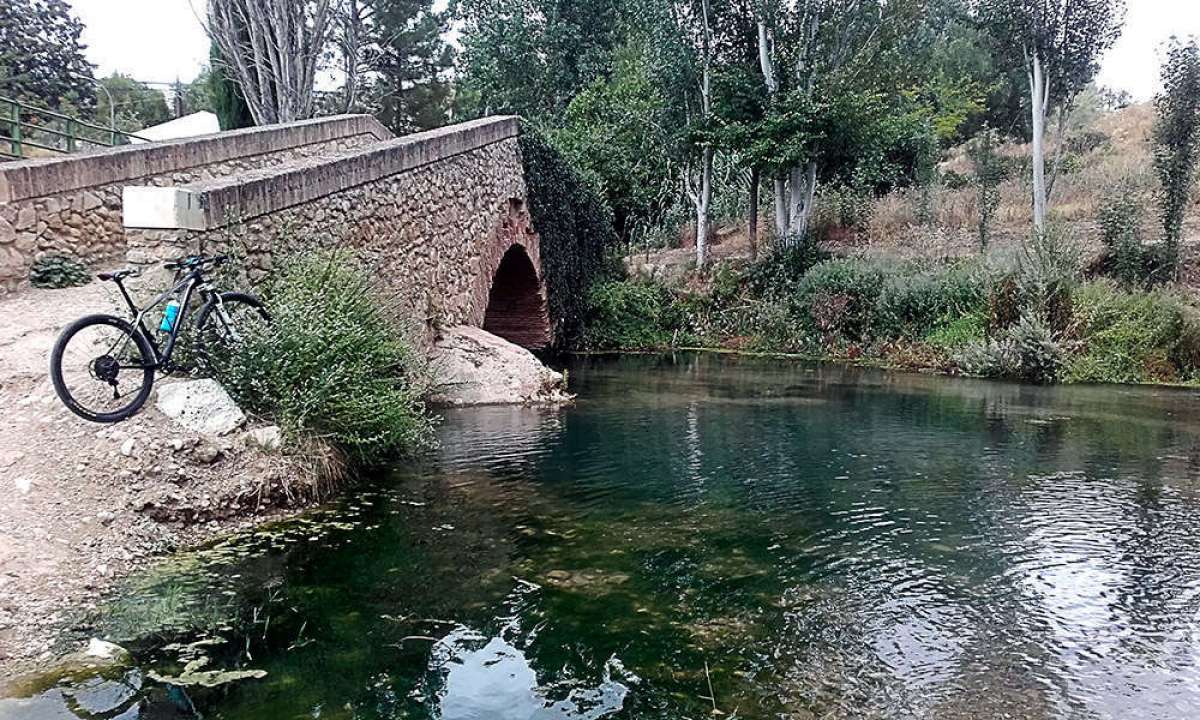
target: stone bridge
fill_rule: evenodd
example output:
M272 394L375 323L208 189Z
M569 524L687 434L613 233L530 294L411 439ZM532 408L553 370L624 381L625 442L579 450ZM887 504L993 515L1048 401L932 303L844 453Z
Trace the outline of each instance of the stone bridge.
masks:
M301 123L225 133L201 138L113 149L88 155L0 164L0 286L10 290L23 284L33 261L40 255L67 254L93 265L127 263L149 266L181 254L226 252L242 258L250 281L262 278L285 255L308 248L346 248L362 260L396 301L398 315L415 324L427 340L442 326L476 325L527 348L545 348L557 335L542 262L542 243L531 219L517 118L493 117L397 138L368 116L341 116ZM148 285L165 280L147 272Z

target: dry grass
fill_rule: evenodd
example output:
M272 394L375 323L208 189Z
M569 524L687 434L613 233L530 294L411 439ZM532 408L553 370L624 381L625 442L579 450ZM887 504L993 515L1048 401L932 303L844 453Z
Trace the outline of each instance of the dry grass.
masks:
M1051 200L1051 217L1087 251L1095 252L1101 247L1096 217L1104 196L1114 191L1133 192L1144 198L1142 218L1143 238L1154 241L1158 233L1153 197L1156 186L1152 165L1150 138L1154 120L1154 107L1142 103L1111 113L1102 113L1076 132L1102 133L1107 139L1100 146L1069 159L1058 179ZM922 198L918 190L900 190L874 201L869 228L859 247L868 254L955 256L977 252L978 213L976 188L969 186L958 189L941 188L934 193L934 221L928 225L920 223L918 212ZM1018 242L1027 235L1032 224L1030 180L1026 172L1016 172L1000 186L1000 202L992 232L992 244L1001 246ZM1189 239L1185 253L1189 267L1200 260L1200 186L1194 196L1196 204L1184 229ZM969 178L974 170L965 147L951 149L941 167L943 173L951 172ZM1027 165L1031 152L1028 144L1006 143L997 152L1014 163ZM1053 158L1058 142L1052 137L1047 156ZM1188 268L1184 274L1200 277L1200 268Z

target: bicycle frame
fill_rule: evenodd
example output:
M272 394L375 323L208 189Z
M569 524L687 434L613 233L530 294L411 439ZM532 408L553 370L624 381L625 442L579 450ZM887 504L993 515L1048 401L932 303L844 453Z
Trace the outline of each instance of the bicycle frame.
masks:
M144 369L148 367L168 373L171 368L171 360L180 332L188 313L194 291L199 289L202 301L207 302L210 297L216 297L219 303L220 296L203 275L202 269L198 267L189 271L170 288L159 295L144 307L138 307L120 278L114 280L128 306L135 330L142 333L149 343L155 356L155 362L149 366L143 365L117 365L121 369ZM143 321L148 313L182 290L183 294L179 311L163 345L160 349L153 333L147 329ZM224 310L220 309L221 320L226 321Z

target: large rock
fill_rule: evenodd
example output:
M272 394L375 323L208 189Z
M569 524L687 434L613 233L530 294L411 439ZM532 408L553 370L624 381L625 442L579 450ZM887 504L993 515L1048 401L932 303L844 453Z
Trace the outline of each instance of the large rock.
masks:
M240 427L245 421L245 415L219 383L211 378L160 385L157 394L157 408L190 430L210 435L225 435Z
M434 345L431 361L439 383L431 400L437 404L466 405L559 403L568 401L573 397L566 392L564 375L546 367L529 351L476 327L458 326L444 331Z

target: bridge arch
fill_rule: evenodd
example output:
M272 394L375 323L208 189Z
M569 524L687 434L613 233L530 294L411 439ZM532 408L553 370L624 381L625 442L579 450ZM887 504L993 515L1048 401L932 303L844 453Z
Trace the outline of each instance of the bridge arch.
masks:
M505 251L492 277L482 328L486 331L526 348L538 350L550 344L550 324L544 291L534 262L523 245L514 242Z

